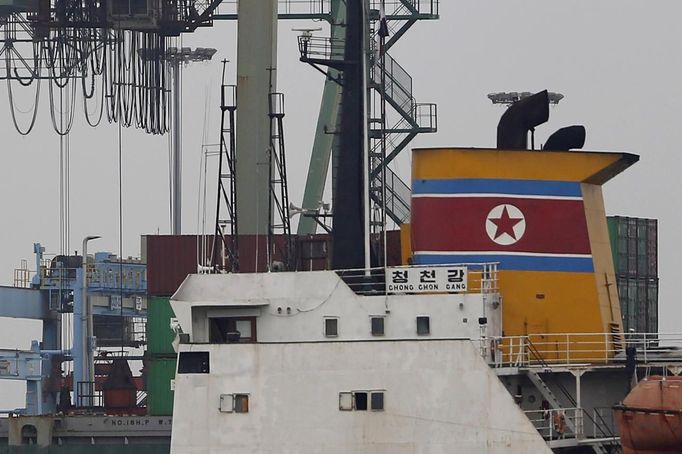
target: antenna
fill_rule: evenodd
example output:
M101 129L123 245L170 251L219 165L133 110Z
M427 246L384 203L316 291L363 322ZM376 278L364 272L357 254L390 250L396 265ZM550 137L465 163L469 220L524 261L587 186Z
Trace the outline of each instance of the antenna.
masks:
M487 96L493 104L500 105L505 105L509 106L534 94L530 92L497 92L488 94ZM562 93L549 92L548 95L550 105L557 105L564 97Z
M292 28L291 30L295 32L301 32L301 37L305 39L305 38L309 38L312 37L312 32L321 31L323 31L322 30L321 26L317 28Z

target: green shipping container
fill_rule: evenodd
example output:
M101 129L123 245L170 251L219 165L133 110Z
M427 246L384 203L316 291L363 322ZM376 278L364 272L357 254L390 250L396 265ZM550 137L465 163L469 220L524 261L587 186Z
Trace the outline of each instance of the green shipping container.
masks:
M657 220L616 216L607 218L608 230L616 275L626 275L633 278L654 278L658 276L657 263Z
M170 319L175 317L174 313L171 307L168 297L151 297L147 309L148 313L147 318L147 351L153 355L164 354L175 354L172 344L175 336L173 332L170 328Z
M618 255L619 247L618 243L619 239L619 226L618 217L607 217L607 224L612 255L613 259L614 266L614 270L616 274L623 273L619 268L620 261Z
M164 358L156 358L152 357L146 364L148 371L146 375L147 397L147 402L148 414L154 416L168 416L172 415L174 393L171 389L171 381L175 379L176 359Z

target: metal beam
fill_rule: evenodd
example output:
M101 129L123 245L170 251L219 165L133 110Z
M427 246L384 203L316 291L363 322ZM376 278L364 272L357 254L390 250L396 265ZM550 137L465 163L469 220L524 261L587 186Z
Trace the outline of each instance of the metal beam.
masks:
M341 73L335 69L329 67L329 74L325 81L325 83L310 161L302 206L304 210L317 210L323 197L327 178L332 150L338 122L338 117L342 88L337 81ZM341 40L346 36L344 27L346 14L346 6L342 0L332 0L333 20L331 30L332 39ZM317 221L311 217L302 216L299 221L298 230L298 235L315 234L317 227Z
M41 374L41 366L42 358L40 352L3 349L0 352L0 379L6 379L28 381L39 381L42 379Z
M0 286L0 317L20 318L25 319L43 320L51 318L46 294L36 289L29 289L13 287Z
M286 13L277 15L279 20L321 20L330 21L331 15L326 13ZM238 20L238 13L228 13L226 14L217 14L213 15L213 20Z
M265 236L268 232L269 194L271 170L268 165L271 136L269 113L269 93L276 91L276 73L270 75L277 62L277 0L246 1L240 0L239 5L237 74L237 96L238 104L236 128L236 173L237 217L239 224L239 235Z

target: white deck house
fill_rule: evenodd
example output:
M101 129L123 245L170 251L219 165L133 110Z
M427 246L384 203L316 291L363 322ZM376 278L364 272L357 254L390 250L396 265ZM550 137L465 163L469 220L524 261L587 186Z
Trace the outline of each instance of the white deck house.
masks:
M492 353L488 339L501 335L501 309L493 272L469 271L468 293L392 295L385 293L383 282L351 284L332 271L315 272L189 276L171 300L182 331L176 380L172 445L173 454L233 452L238 453L540 453L551 451L488 365Z

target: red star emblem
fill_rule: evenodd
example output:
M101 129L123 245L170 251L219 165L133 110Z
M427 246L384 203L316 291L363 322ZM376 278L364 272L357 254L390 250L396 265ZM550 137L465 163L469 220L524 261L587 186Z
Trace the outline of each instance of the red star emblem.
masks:
M523 218L512 218L510 217L506 206L505 206L499 218L490 218L489 220L495 224L497 228L494 238L496 239L505 233L512 237L515 241L517 239L514 231L514 227L519 223L523 221Z

